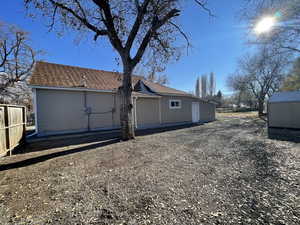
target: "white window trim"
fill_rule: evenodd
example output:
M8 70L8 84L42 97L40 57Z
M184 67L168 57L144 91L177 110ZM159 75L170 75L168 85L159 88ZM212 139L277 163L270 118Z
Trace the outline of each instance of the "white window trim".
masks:
M182 105L182 104L181 100L176 99L173 99L169 100L169 109L181 109ZM175 106L175 107L170 104L173 102L179 102L179 106Z

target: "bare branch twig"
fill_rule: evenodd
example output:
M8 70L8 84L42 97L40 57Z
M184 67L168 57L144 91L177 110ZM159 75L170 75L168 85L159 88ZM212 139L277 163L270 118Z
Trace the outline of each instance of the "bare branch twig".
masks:
M215 17L215 16L210 9L206 7L207 2L202 2L199 0L195 0L195 2L199 5L206 11L209 13L209 16L214 17Z

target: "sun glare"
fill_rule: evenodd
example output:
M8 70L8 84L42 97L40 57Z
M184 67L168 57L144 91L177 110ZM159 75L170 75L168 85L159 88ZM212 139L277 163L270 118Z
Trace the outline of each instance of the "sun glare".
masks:
M270 17L265 17L260 20L257 24L254 29L255 33L259 35L260 34L270 32L274 26L276 22L275 17L268 16Z

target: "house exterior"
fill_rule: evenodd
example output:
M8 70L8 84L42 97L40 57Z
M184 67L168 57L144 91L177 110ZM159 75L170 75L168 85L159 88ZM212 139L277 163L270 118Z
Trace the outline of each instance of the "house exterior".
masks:
M122 74L118 73L56 64L44 62L37 62L32 75L30 79L29 84L33 91L35 110L36 135L43 136L57 134L74 133L91 131L116 129L120 127L120 97L117 92L118 88L121 84L122 80ZM209 122L215 120L215 104L200 99L185 92L147 81L143 77L133 76L133 121L137 129L150 128L176 125L190 123Z
M280 92L276 93L269 99L268 104L268 128L270 138L285 139L300 139L300 91L295 91L293 92Z

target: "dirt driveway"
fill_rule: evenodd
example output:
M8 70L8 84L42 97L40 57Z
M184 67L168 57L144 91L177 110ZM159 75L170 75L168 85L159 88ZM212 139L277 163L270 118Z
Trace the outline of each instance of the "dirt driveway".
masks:
M77 138L72 140L54 141L32 146L23 154L19 154L9 158L0 159L0 224L121 224L125 225L150 224L236 224L300 224L300 145L291 143L267 139L263 122L254 117L228 117L220 116L218 122L139 137L134 141L124 143L120 142L112 136L106 140L99 138ZM42 151L35 150L46 149Z

